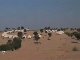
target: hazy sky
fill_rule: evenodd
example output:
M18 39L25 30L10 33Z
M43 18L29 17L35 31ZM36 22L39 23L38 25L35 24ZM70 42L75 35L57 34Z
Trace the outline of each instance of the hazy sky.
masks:
M45 26L58 27L80 27L80 0L0 0L0 29L4 29L6 27L14 27L23 26L31 28L29 29L33 29L44 28Z

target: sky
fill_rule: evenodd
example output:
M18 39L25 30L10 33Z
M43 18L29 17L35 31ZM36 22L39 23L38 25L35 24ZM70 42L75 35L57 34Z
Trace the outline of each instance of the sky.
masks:
M54 28L58 27L56 28L66 27L70 28L71 27L76 28L80 27L80 0L0 0L0 30L3 29L5 29L5 27L15 28L19 26L23 26L27 28L34 29L38 29L43 28L47 26L49 26L53 28Z

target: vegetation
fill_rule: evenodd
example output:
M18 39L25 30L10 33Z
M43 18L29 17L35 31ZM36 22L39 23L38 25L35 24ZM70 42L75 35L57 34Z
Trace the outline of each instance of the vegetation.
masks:
M76 32L68 33L70 32L65 32L65 34L66 34L70 37L74 36L78 39L76 40L80 40L80 33Z
M7 28L6 26L5 30L9 30L8 26Z
M77 47L75 47L71 50L74 51L78 51Z
M4 44L0 45L0 51L10 51L11 49L11 51L19 49L21 46L21 39L17 38L14 38L12 42L12 40L8 40L7 44Z
M35 35L34 38L37 42L40 38L38 35Z
M40 32L43 33L43 29L40 29Z
M23 25L22 27L21 25L21 29L24 29Z
M66 32L64 33L70 37L72 37L72 33L68 32Z
M20 30L22 28L19 27L16 29Z
M27 32L26 28L25 30L24 28L24 32Z
M48 40L50 40L49 36L50 38L52 35L52 33L48 33L48 37L49 35Z
M33 42L37 44L41 42L38 42L38 41L40 38L37 32L36 31L32 34L34 34L34 40L36 40L36 42Z
M35 36L39 34L35 31L33 34L34 34Z
M18 34L17 34L19 38L22 38L23 34L22 32L18 32Z
M78 28L77 31L80 32L80 28Z

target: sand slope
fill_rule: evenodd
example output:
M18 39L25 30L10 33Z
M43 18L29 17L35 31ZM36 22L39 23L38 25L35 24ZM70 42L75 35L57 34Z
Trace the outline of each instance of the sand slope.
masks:
M41 38L40 38L39 42L41 42L41 44L35 44L33 39L34 38L30 39L27 38L22 41L22 47L19 49L15 51L7 51L6 54L2 54L0 51L0 60L79 60L80 59L79 55L80 57L80 51L75 51L76 52L72 51L72 49L75 45L78 49L79 50L80 50L80 43L79 45L80 41L78 41L69 37L66 35L65 34L61 35L56 35L56 33L52 33L52 37L50 39L52 40L46 40L48 39L48 35L44 33L43 34ZM6 43L8 39L2 39L0 36L0 44L2 44ZM30 35L28 34L32 35L33 33L33 31L28 31L30 32L27 32L26 36ZM73 41L77 41L79 43L75 44L77 43L70 43ZM38 33L40 33L39 30ZM16 33L15 33L13 34L18 34ZM1 32L0 35L2 34ZM66 45L65 43L66 41Z

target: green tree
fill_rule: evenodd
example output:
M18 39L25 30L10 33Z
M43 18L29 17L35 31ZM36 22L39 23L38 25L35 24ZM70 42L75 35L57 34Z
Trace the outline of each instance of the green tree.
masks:
M27 32L26 28L25 30L24 28L24 32Z
M43 29L47 30L49 28L46 27Z
M39 42L37 41L41 38L37 35L34 36L34 40L36 40L36 42L34 43L38 44Z
M19 30L20 30L20 27L16 28Z
M21 39L19 38L14 38L13 41L14 48L15 50L19 48L21 48Z
M9 30L9 28L7 27L4 29Z
M35 31L33 34L34 34L35 36L39 34Z
M50 26L47 28L50 29Z
M22 38L23 34L22 32L18 32L18 34L17 34L19 38Z
M49 36L50 38L52 35L52 33L48 33L48 37L49 35L48 40L50 40Z
M24 29L23 25L22 27L21 25L21 29Z
M6 44L2 44L1 46L0 44L0 51L7 51L7 47Z
M40 29L40 32L43 33L43 29Z

